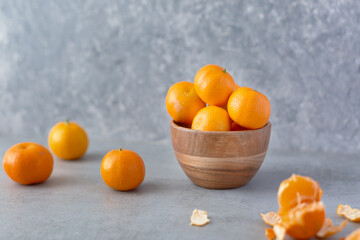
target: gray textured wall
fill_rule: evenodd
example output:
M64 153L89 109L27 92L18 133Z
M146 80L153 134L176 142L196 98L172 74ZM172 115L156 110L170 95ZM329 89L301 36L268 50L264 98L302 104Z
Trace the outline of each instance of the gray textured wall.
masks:
M192 81L196 72L202 65L213 63L226 67L240 85L252 87L265 93L271 101L273 129L271 147L297 149L360 152L360 3L356 0L280 1L192 1L100 1L96 0L80 1L29 1L1 0L0 5L0 135L45 136L53 123L68 117L82 124L93 138L152 139L159 140L168 138L168 118L164 102L167 88L175 82L186 80Z

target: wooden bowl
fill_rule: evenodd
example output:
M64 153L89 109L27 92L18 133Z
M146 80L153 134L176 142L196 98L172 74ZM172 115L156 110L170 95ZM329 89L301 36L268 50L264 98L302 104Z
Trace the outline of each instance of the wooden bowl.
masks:
M171 120L170 125L172 141L174 152L179 163L185 173L193 183L204 188L217 189L228 189L240 187L248 183L254 177L261 165L265 157L268 147L271 130L271 122L268 122L264 127L255 130L235 131L201 131L189 129L176 124Z

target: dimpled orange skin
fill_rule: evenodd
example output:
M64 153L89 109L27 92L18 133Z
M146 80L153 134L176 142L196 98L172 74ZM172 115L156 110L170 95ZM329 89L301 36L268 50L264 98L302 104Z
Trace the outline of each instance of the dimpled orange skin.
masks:
M228 101L227 109L232 120L241 126L250 129L257 129L262 127L268 122L271 112L271 107L269 101L265 95L250 88L246 87L241 87L233 92Z
M201 99L205 102L210 105L219 106L224 106L227 102L230 96L233 92L236 86L232 76L221 67L217 65L206 65L199 70L196 75L194 79L194 85L196 92Z
M302 204L289 211L289 212L281 217L282 220L281 223L285 228L287 234L296 239L307 239L311 238L317 234L323 225L325 218L325 208L323 202L315 202L310 204Z
M53 158L51 154L48 149L41 145L36 143L26 142L22 143L19 143L15 145L8 149L4 156L3 160L3 164L4 170L9 177L14 181L20 184L29 185L43 182L47 180L50 176L52 172L53 168Z
M170 87L167 93L166 100L166 107L169 114L176 123L182 123L187 125L191 125L193 119L199 110L205 107L206 105L199 97L196 93L194 88L194 84L187 82L183 81L175 84Z
M136 152L129 150L123 149L118 150L113 150L107 153L104 157L101 164L101 175L105 183L110 187L116 190L123 191L129 191L134 189L138 187L143 181L145 177L145 167L144 163L142 159Z
M223 108L215 106L209 106L200 110L195 117L192 124L191 129L195 130L210 131L230 131L231 125L231 121L229 117L227 112Z
M48 144L53 153L60 158L67 160L73 160L81 158L85 153L87 149L88 145L88 139L87 135L85 131L81 126L74 122L64 121L66 122L59 122L50 130L48 138Z

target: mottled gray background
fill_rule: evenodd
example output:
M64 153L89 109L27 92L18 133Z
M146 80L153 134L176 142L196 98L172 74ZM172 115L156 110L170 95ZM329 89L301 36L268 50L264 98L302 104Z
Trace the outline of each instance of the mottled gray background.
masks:
M271 120L273 124L271 148L334 151L360 152L360 5L358 0L272 1L195 1L191 0L181 1L100 1L96 0L82 1L29 1L1 0L0 8L0 135L5 136L47 136L47 132L54 123L67 117L75 120L86 128L91 138L114 138L136 140L169 140L168 123L170 119L165 108L164 100L168 87L177 81L192 81L196 72L201 66L211 63L226 67L240 85L252 87L266 94L272 105Z

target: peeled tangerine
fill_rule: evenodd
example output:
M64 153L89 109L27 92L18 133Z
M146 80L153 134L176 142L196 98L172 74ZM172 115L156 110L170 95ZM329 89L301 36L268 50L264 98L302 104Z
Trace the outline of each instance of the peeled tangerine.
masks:
M198 226L203 226L210 222L210 220L208 218L207 213L206 211L194 209L193 213L190 220L192 220L191 221L190 225L193 226L193 225Z
M338 208L337 209L337 214L341 216L344 216L351 221L358 222L360 222L360 210L355 208L351 208L349 205L345 205L339 204Z
M291 177L285 180L281 183L279 187L278 194L279 214L285 213L289 211L295 207L299 204L304 203L310 203L320 201L323 192L318 183L309 177L298 175L293 174Z
M323 202L314 202L312 203L307 203L301 204L297 206L281 217L281 225L286 229L286 233L292 237L298 239L307 239L312 237L316 235L324 224L325 216L325 208Z

